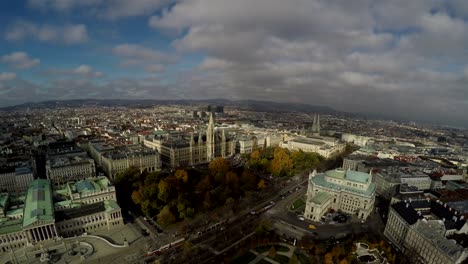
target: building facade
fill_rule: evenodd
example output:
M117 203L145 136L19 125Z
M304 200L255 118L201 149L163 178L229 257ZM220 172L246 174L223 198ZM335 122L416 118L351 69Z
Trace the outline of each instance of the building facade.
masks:
M66 183L70 181L76 181L96 176L96 170L94 160L86 157L86 155L67 155L65 156L55 156L47 160L46 165L46 170L47 178L51 180L53 184L62 184Z
M145 145L150 147L151 146L156 150L159 146L162 164L172 168L183 166L190 166L209 163L212 160L217 157L222 157L224 158L235 154L236 143L235 138L228 134L225 129L215 129L213 114L211 112L208 126L205 132L201 131L188 134L180 134L172 136L167 135L149 140L145 140Z
M141 172L145 171L152 172L160 170L161 166L159 152L155 150L141 146L134 146L130 147L117 147L110 151L103 153L101 157L102 168L112 181L118 173L122 172L131 167L137 167Z
M405 254L414 263L441 264L460 263L468 257L468 250L464 248L455 241L447 238L450 234L466 234L468 231L468 226L466 222L458 212L441 202L427 199L428 200L406 201L397 202L391 205L384 234L393 244L397 248Z
M304 216L313 221L319 221L322 216L330 209L341 211L363 219L367 218L373 210L375 198L375 185L372 181L372 175L364 173L352 171L347 171L337 169L318 174L314 171L309 176L306 206Z
M61 188L53 191L50 180L44 179L37 179L32 181L28 188L24 199L16 199L6 194L0 194L0 253L5 252L49 240L75 236L114 228L123 225L121 210L115 199L115 190L106 177L85 179L76 183L69 183ZM17 204L21 200L24 204Z
M0 170L0 192L5 191L13 193L14 192L24 192L33 179L33 172L31 167L7 167Z

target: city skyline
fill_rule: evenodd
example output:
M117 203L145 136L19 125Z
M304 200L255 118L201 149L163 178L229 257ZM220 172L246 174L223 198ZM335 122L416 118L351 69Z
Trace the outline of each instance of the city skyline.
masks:
M468 43L468 5L461 0L444 3L421 1L381 3L364 0L351 3L311 1L211 1L207 0L181 1L112 1L90 0L80 1L29 0L2 3L0 37L0 107L33 101L79 99L83 98L164 99L203 99L207 98L250 99L329 106L336 110L354 113L367 113L467 127L465 113L468 109L466 82L468 75L465 47Z

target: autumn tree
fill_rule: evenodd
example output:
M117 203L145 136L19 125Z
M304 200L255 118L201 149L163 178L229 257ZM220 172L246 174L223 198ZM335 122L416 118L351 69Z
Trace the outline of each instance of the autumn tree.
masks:
M186 170L180 169L181 170L177 170L174 175L177 179L182 181L183 183L187 183L188 181L188 174Z
M140 204L142 200L141 194L138 190L134 190L136 191L133 191L131 197L134 203L136 204Z
M325 264L333 264L333 255L330 251L329 253L326 253L324 257L324 260Z
M237 186L239 182L239 179L236 173L232 171L230 171L226 173L226 178L225 180L226 184L233 186Z
M222 158L216 158L209 163L209 169L211 174L216 177L217 175L221 175L224 176L228 171L230 167L229 163L226 159Z
M276 247L272 246L269 251L268 256L269 257L272 259L274 259L276 257L276 253L277 253L275 248Z
M244 170L241 175L240 179L240 183L242 187L243 190L253 190L257 187L256 176L249 170Z
M284 176L290 173L293 168L293 162L291 159L287 150L287 149L282 148L278 147L274 149L274 157L270 165L271 173L276 176Z
M260 189L264 189L266 187L266 183L265 183L264 179L260 179L260 180L257 185L257 188Z
M168 225L172 223L176 220L175 216L173 214L170 209L170 206L166 205L159 213L157 216L157 218L158 222L162 225Z

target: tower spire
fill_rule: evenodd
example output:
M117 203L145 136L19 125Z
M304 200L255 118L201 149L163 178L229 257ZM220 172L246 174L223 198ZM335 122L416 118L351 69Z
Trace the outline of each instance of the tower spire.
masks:
M320 116L321 115L317 114L316 127L316 131L317 135L320 135Z
M214 122L213 113L211 112L208 126L206 134L207 136L207 160L210 161L214 158L215 152L214 153L215 148L214 133Z

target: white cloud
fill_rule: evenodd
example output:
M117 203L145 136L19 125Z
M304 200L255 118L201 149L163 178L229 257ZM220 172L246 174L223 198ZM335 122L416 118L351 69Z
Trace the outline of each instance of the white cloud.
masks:
M94 71L92 67L87 65L81 65L76 68L72 70L72 73L84 76L95 77L102 77L103 75L103 73L102 72Z
M14 68L21 69L27 69L35 66L39 64L40 60L38 59L30 58L28 54L25 52L20 51L16 52L13 52L13 53L2 56L1 61L9 65Z
M453 1L443 5L437 0L391 1L359 0L354 1L282 0L191 0L177 2L160 14L149 18L148 23L151 28L176 33L177 37L172 44L179 52L206 54L206 58L192 72L184 73L179 81L187 94L241 98L255 98L259 96L266 99L329 105L339 110L381 113L406 118L423 118L432 117L447 121L465 122L461 114L454 116L452 107L433 109L436 104L456 105L452 103L466 97L466 88L461 80L465 80L466 71L455 70L463 68L468 58L468 24L464 17L455 15L468 7L463 1ZM459 113L468 111L468 104L457 103Z
M28 39L36 39L42 42L55 42L59 41L68 44L77 44L86 42L89 38L86 26L83 24L81 24L58 26L44 24L42 25L38 25L28 21L17 21L6 30L5 39L11 41L18 41Z
M91 66L83 64L84 65L80 65L75 68L71 69L51 69L43 73L47 74L45 75L50 75L64 77L69 77L76 76L88 78L99 78L104 76L104 74L103 73L99 71L95 71Z
M16 79L16 73L6 72L0 72L0 81L10 81Z
M148 72L158 72L164 70L164 65L174 63L176 59L173 55L164 53L141 45L135 44L121 44L114 47L113 53L122 59L120 65L123 67L143 67Z
M147 66L146 65L145 70L150 73L154 73L161 72L165 70L165 67L163 65L157 64L152 64Z

